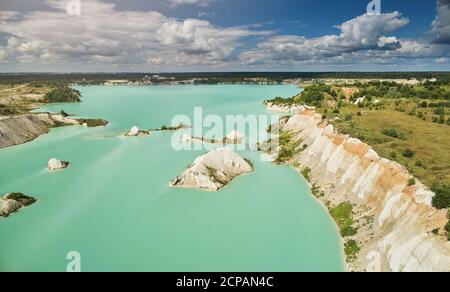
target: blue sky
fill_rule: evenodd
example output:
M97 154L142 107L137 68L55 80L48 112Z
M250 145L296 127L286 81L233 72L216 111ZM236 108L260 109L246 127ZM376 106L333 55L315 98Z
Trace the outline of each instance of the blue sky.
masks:
M450 70L450 0L409 1L405 0L381 0L382 15L366 15L366 7L370 0L164 0L80 0L81 8L81 15L68 15L66 9L71 0L3 0L0 4L0 72L47 71L126 71L141 72L206 71L351 71Z

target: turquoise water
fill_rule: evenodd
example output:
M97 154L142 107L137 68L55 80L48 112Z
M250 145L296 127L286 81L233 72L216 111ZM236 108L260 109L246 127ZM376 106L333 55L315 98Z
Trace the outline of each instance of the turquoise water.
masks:
M83 95L83 102L78 104L58 104L49 106L42 110L55 112L62 110L84 117L108 119L111 123L106 127L86 129L78 126L58 128L30 143L0 150L0 194L17 191L38 197L39 202L6 219L0 219L0 271L66 271L68 251L78 251L81 255L81 270L86 271L342 271L344 267L338 231L327 213L310 195L305 181L292 169L261 161L257 152L241 150L240 154L253 160L255 165L255 173L238 178L217 193L194 190L169 188L169 182L183 171L202 151L174 151L171 146L172 133L163 132L140 138L126 138L121 135L135 124L141 128L156 128L164 124L169 125L173 116L179 114L192 115L194 106L202 106L206 114L266 114L262 100L279 96L291 96L298 92L297 88L289 86L226 86L97 87L78 87ZM62 172L50 173L46 171L47 161L53 157L70 161L71 167Z

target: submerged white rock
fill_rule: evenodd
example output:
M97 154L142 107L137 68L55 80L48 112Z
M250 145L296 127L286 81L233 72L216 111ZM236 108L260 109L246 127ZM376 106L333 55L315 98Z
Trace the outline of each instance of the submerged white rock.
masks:
M216 191L222 188L236 177L243 174L250 173L253 171L253 167L250 162L242 158L233 151L226 148L222 148L220 149L216 149L208 153L197 158L192 165L184 171L182 175L178 177L172 182L171 186L175 187L196 188Z
M70 164L70 163L66 161L63 161L53 158L49 160L48 164L48 168L50 171L54 171L61 170L67 168Z

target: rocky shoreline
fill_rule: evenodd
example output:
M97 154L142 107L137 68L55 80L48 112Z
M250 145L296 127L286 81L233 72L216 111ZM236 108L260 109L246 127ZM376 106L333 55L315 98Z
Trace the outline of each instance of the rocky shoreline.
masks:
M279 127L282 131L292 133L293 139L299 142L299 153L286 163L299 170L311 184L311 192L332 212L335 208L348 204L354 222L352 227L353 232L343 237L345 249L352 252L352 256L347 255L348 270L354 271L450 271L450 244L444 236L436 235L434 230L442 230L447 221L445 210L437 210L430 205L434 194L418 180L411 186L412 176L402 165L381 157L369 146L358 140L339 133L315 111L304 108L300 112L287 119L283 119Z

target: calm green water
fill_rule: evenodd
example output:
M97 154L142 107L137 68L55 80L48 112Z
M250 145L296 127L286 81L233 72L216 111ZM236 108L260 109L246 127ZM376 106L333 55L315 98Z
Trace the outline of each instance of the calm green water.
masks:
M158 133L142 138L125 138L120 135L134 125L144 128L154 128L170 123L173 116L182 113L192 116L194 106L202 106L206 114L255 114L266 113L261 100L278 96L292 96L299 90L289 86L173 86L151 87L80 87L84 102L77 104L56 104L43 109L50 111L64 110L80 116L105 118L111 122L108 127L89 129L78 127L58 128L30 143L0 150L0 194L17 191L36 196L39 202L6 219L0 219L0 271L65 271L67 263L66 254L72 250L81 252L81 267L83 271L340 271L344 270L339 236L335 226L325 211L309 194L305 182L294 170L259 161L259 153L248 151L239 152L254 161L256 170L253 174L240 177L218 193L169 188L169 182L184 170L202 151L174 151L170 144L172 133ZM46 172L47 161L53 157L70 161L72 166L63 172L51 173Z

